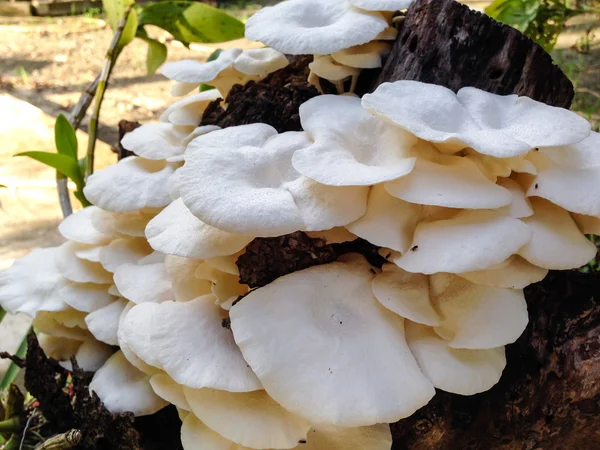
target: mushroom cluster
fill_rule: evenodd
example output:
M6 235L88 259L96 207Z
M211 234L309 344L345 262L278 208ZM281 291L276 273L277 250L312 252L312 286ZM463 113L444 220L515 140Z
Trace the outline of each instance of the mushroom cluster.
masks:
M409 416L430 401L437 389L465 396L486 391L498 382L506 363L504 346L517 340L529 322L523 288L544 278L549 270L578 269L596 256L596 248L584 234L600 234L600 136L577 114L516 95L502 96L467 87L455 93L443 87L412 81L385 83L361 98L351 94L316 96L300 106L301 131L280 132L264 122L230 127L198 126L209 103L226 95L233 84L259 79L288 64L281 52L326 55L361 53L356 48L377 39L390 26L394 10L408 6L401 0L290 0L256 14L248 23L248 36L273 46L277 50L230 51L203 65L189 61L166 66L165 73L176 81L174 92L182 95L207 82L218 88L186 96L165 110L159 122L144 125L125 136L121 144L135 154L90 177L84 194L95 204L65 219L58 229L67 241L61 247L36 250L0 274L0 305L10 312L32 315L45 351L68 366L72 354L85 370L96 371L91 386L111 411L149 415L170 403L178 408L182 421L181 438L185 450L257 449L390 450L392 440L388 424ZM379 254L380 265L358 252L339 252L332 262L318 260L264 283L254 283L239 273L245 259L263 239L283 239L299 234L323 247L358 242Z

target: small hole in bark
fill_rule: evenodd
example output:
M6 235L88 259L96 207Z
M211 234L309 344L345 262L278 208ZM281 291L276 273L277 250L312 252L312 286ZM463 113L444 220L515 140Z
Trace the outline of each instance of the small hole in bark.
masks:
M407 41L410 36L410 33L407 33L403 35L401 39L401 44L404 45L405 45Z
M498 69L496 69L492 71L489 77L492 80L499 79L502 75L503 74L502 70Z
M414 35L409 44L409 50L412 54L416 49L418 41L418 37Z
M463 26L463 20L461 18L457 18L459 19L456 19L454 25L458 28L462 28Z

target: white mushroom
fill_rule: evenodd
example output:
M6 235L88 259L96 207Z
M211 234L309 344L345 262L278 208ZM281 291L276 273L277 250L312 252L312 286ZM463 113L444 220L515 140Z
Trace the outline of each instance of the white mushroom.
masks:
M101 264L78 258L75 253L79 244L71 241L67 241L58 248L55 254L56 265L63 277L71 281L82 283L111 284L112 280L112 275L103 268Z
M334 244L353 241L359 237L357 235L351 232L347 228L341 227L335 227L328 230L308 232L306 233L309 237L321 239L325 240L326 244Z
M338 63L350 67L363 69L378 68L382 66L382 61L389 53L391 47L389 43L378 41L373 41L368 43L352 47L334 53L330 56Z
M512 157L526 153L535 147L569 145L585 139L590 133L590 124L575 113L561 108L549 106L526 97L514 95L503 96L486 92L475 88L463 88L456 94L444 87L413 81L404 80L391 83L382 83L374 93L363 96L362 104L369 111L383 116L425 140L437 143L439 148L445 151L454 152L469 146L480 153L500 158Z
M77 350L72 356L75 356L79 368L85 371L91 372L95 372L101 368L112 355L115 351L113 347L107 345L92 338L85 341L79 346ZM60 365L70 371L73 369L69 356L65 361L62 361Z
M175 301L185 302L210 293L212 292L212 283L207 280L203 280L196 278L195 273L202 261L170 255L165 256L165 268L168 277L171 283L171 287Z
M69 281L58 290L58 296L68 305L77 310L89 313L104 307L113 302L115 298L109 291L109 285L105 284L85 283L80 283Z
M402 10L406 9L412 4L413 0L349 0L353 5L357 7L365 10L380 11L395 11Z
M515 253L531 240L532 232L527 225L516 219L492 210L464 210L451 219L419 223L416 228L410 250L400 257L392 259L399 267L409 272L431 274L443 272L460 273L487 269L505 260Z
M325 2L320 0L290 0L271 7L265 7L249 18L246 24L246 38L255 41L259 41L281 52L288 54L330 54L352 46L363 44L376 39L377 35L388 27L388 23L382 14L378 12L370 12L358 9L353 6L346 0L329 0Z
M305 440L310 426L307 421L288 412L278 404L264 391L236 393L206 388L202 389L192 389L184 386L184 393L193 413L198 419L220 435L227 439L243 446L260 449L290 449L296 447L301 440Z
M435 308L439 313L442 320L440 326L435 328L436 333L448 341L450 347L460 349L488 349L505 345L513 342L522 334L528 322L527 307L522 290L500 288L476 284L455 275L447 274L436 274L431 276L430 283L431 297Z
M188 127L186 136L180 136L182 141L194 128L199 126L204 112L211 102L222 97L218 90L209 90L186 97L173 103L161 114L160 118L161 122L164 122L179 126L192 127L190 130Z
M600 235L600 218L578 214L573 213L571 216L577 225L581 232L587 234Z
M309 100L299 107L302 126L314 143L295 152L292 158L293 167L304 175L326 185L337 186L366 186L396 179L408 174L413 168L416 159L410 155L410 149L418 142L414 136L375 117L362 108L358 98L346 96L322 95Z
M136 263L153 252L152 248L148 244L146 240L142 238L119 238L114 240L108 245L102 248L100 254L100 262L105 270L114 274L120 266L124 264Z
M183 410L190 411L191 409L185 397L183 386L177 383L170 377L167 374L162 373L154 375L150 379L150 383L154 391L157 395L178 408Z
M354 259L346 263L338 262L310 268L284 276L265 286L251 292L231 309L231 325L237 343L246 359L271 397L286 409L315 423L327 423L342 426L360 426L395 421L408 416L429 401L434 394L434 389L421 373L407 346L404 336L403 319L380 305L373 295L371 285L374 275L366 261Z
M96 339L109 345L118 346L118 333L119 319L128 302L122 298L111 303L88 314L85 318L85 322L90 332Z
M32 322L37 331L53 336L75 340L84 341L92 337L90 333L87 329L84 321L86 314L82 312L71 309L66 309L68 310L53 312L39 311Z
M209 225L203 222L191 213L189 209L184 205L183 200L179 198L170 204L149 223L146 229L146 236L150 245L156 250L167 254L190 258L206 259L233 254L244 248L254 237L229 233Z
M408 322L406 328L407 342L421 369L426 376L436 388L461 395L472 395L486 391L495 385L499 380L506 363L505 351L503 347L480 350L458 349L452 348L430 328L416 323Z
M167 405L165 401L154 393L149 381L149 376L132 366L124 356L122 352L118 351L96 372L90 384L90 390L96 392L108 410L114 413L132 412L136 416L141 416L153 414Z
M126 149L133 152L138 156L151 160L162 160L183 154L185 147L182 142L195 128L188 126L178 126L171 123L150 123L142 126L126 134L121 141L121 145ZM194 125L200 124L198 120Z
M517 289L522 289L531 284L543 280L549 271L528 262L520 256L515 255L510 258L508 264L502 267L464 273L458 273L457 275L474 283L497 287Z
M205 223L230 233L252 236L277 236L300 230L315 231L344 225L363 215L367 191L360 188L345 188L324 186L297 173L289 162L296 150L307 147L311 142L303 132L288 132L270 138L261 146L212 147L196 146L201 137L191 143L186 152L186 162L180 172L180 191L184 203L194 215ZM240 132L233 127L213 133L225 133L230 129L234 135ZM250 133L254 135L254 129L250 128Z
M93 208L91 219L92 226L103 233L113 237L121 237L125 236L134 237L143 237L145 228L147 224L157 213L143 210L130 212L112 212L93 206L85 209Z
M90 206L74 213L67 217L59 224L58 229L62 236L69 240L84 244L99 245L103 245L108 243L114 235L101 230L94 225L93 216L101 209L94 206Z
M171 200L166 187L169 178L179 165L162 161L153 161L134 156L123 159L116 164L94 174L89 177L84 192L87 198L96 205L104 209L115 212L128 212L141 210L148 207L161 208L169 204Z
M498 185L508 190L512 196L512 202L509 206L505 207L508 215L517 218L522 218L531 216L533 214L533 210L529 201L525 196L525 193L518 183L512 179L502 178L497 181Z
M374 295L382 305L394 312L405 318L415 322L431 326L440 326L440 317L433 307L429 294L429 281L428 276L421 274L412 274L404 271L395 265L387 263L382 266L383 271L374 278L372 286Z
M233 62L233 68L244 74L263 78L276 71L284 68L288 66L289 62L284 54L271 48L260 48L258 49L251 49L243 51Z
M534 233L531 241L521 248L518 254L531 263L546 269L563 270L581 267L594 258L597 252L596 246L581 233L573 220L565 210L543 199L533 198L531 200L535 215L522 219Z
M214 295L207 295L185 303L169 302L158 304L142 304L131 309L127 314L121 326L124 336L132 350L148 364L161 368L178 383L193 388L207 387L235 392L243 392L261 389L261 384L245 362L234 341L231 331L223 326L223 320L227 318L227 313L215 303Z
M171 287L171 283L164 264L164 256L156 252L149 257L161 256L162 260L155 262L151 260L142 259L136 263L128 263L120 265L117 269L114 275L114 282L120 293L127 299L136 304L148 302L161 302L175 299Z
M569 146L555 147L543 147L539 148L540 152L548 156L560 166L578 169L585 169L600 166L600 133L592 131L589 137L575 144Z
M336 85L338 94L341 94L345 92L343 84L343 81L349 78L353 79L349 92L353 92L360 70L356 68L347 66L334 60L332 57L327 55L314 60L309 65L312 74L329 81ZM313 77L309 77L309 82L315 85L321 92L322 90L319 80ZM311 81L317 81L315 83Z

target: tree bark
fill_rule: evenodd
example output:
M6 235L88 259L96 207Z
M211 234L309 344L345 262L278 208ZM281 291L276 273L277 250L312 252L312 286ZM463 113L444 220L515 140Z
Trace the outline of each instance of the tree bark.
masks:
M394 450L495 449L509 450L590 449L600 448L600 289L600 273L585 274L575 271L550 273L545 280L526 289L530 320L529 326L517 342L507 347L507 367L499 383L488 392L468 397L439 392L431 402L412 416L393 425ZM409 9L391 53L378 78L366 90L372 90L382 82L408 79L443 85L455 91L466 86L473 86L493 93L525 95L551 105L568 108L574 94L572 84L543 49L519 32L452 0L417 0Z

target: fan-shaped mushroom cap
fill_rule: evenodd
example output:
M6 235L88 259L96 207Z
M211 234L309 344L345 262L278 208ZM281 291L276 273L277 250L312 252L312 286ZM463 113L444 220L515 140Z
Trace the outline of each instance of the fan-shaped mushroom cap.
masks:
M192 389L184 386L184 393L194 415L211 429L227 439L244 446L260 449L288 449L296 447L300 440L305 440L310 426L307 421L287 411L278 404L264 391L236 393L206 388L202 389Z
M114 349L110 346L96 340L92 338L85 341L80 345L74 355L80 369L90 372L94 372L100 369L110 357L114 353ZM70 360L67 360L60 363L60 365L70 371L73 370L72 364Z
M186 162L180 172L180 190L184 203L194 215L209 225L231 233L253 236L277 236L299 230L321 230L344 225L361 216L364 212L363 193L361 189L328 187L317 183L303 176L294 170L290 163L293 153L298 149L311 145L305 133L290 132L271 137L262 146L224 147L195 147L199 139L192 142L186 152ZM213 133L221 133L231 130L234 135L240 132L234 128L229 128Z
M157 395L178 408L183 410L190 411L191 409L184 395L183 386L177 383L170 377L167 374L162 373L154 375L150 379L150 383L154 391Z
M111 284L112 280L112 275L103 268L101 264L78 258L75 253L78 248L78 244L72 241L68 241L58 247L55 255L56 261L56 265L63 277L71 281L82 283Z
M66 309L68 310L53 312L39 311L33 321L33 325L39 332L54 336L59 337L83 341L92 337L90 332L87 329L84 319L87 314L73 309Z
M382 59L388 55L391 47L389 43L378 41L373 41L358 46L350 47L334 53L330 56L338 63L353 68L378 68L382 66Z
M329 230L308 232L306 233L309 237L314 238L322 239L328 244L334 244L353 241L359 237L351 232L346 228L342 227L335 227Z
M148 364L161 368L178 383L193 388L208 387L236 392L243 392L261 389L260 383L243 358L234 341L231 331L221 325L228 314L215 303L214 295L207 295L185 303L171 302L160 304L142 304L131 309L127 314L121 326L126 339L133 351Z
M85 318L85 322L89 330L96 339L109 345L118 346L118 333L119 319L128 302L122 298L111 303L88 314Z
M170 123L150 123L142 126L126 134L121 141L121 145L126 149L133 152L137 155L146 159L153 160L162 160L183 154L185 147L182 143L185 138L194 130L188 126L177 126Z
M265 286L251 292L231 309L231 328L244 356L270 395L286 409L315 423L328 423L343 426L358 426L395 421L408 416L429 401L434 394L433 388L421 373L405 342L402 318L380 305L373 295L371 285L374 275L363 257L360 262L354 259L345 263L338 262L307 269L284 276Z
M153 252L152 248L148 244L146 240L142 238L119 238L114 240L108 245L102 248L100 255L100 262L106 271L115 273L120 266L124 264L136 263Z
M575 222L582 233L589 234L600 235L600 218L578 214L573 213L571 216Z
M251 49L243 51L235 60L232 65L234 69L245 74L256 76L263 78L267 76L271 73L284 68L289 65L289 62L284 54L271 48L260 48L256 49Z
M118 212L126 212L137 211L148 207L161 208L169 204L171 199L166 188L168 180L178 166L174 163L167 163L163 161L154 161L132 156L123 159L116 164L112 165L101 171L95 173L89 177L84 192L87 198L96 205L109 211Z
M468 87L462 89L456 94L444 87L413 81L404 80L391 83L382 83L374 93L363 96L362 103L367 110L385 117L423 139L440 144L438 148L453 152L469 146L480 153L500 158L508 158L526 153L535 147L567 145L579 142L590 134L590 124L577 114L561 108L549 106L526 97L514 95L503 96Z
M146 229L146 236L152 248L167 254L190 258L204 259L233 254L244 248L253 238L252 236L241 235L229 233L206 224L192 214L188 208L184 205L183 200L179 198L170 204L149 223Z
M482 209L491 209L509 205L512 201L512 196L509 191L491 182L480 172L475 163L464 157L446 156L439 163L418 158L413 170L405 176L385 184L386 191L395 197L412 203L455 208Z
M325 2L320 0L290 0L271 7L265 7L249 18L246 24L246 38L255 41L259 41L283 53L296 55L301 54L330 54L352 46L359 45L374 40L378 34L388 27L388 23L382 14L378 12L369 12L355 8L346 0L329 0Z
M395 11L402 10L406 9L412 4L413 0L349 0L351 4L357 7L365 10L380 11Z
M335 60L330 56L326 55L314 60L309 65L310 70L319 77L332 81L336 81L343 80L349 77L356 76L360 73L360 70L356 68L347 66Z
M441 325L435 329L436 333L448 341L448 345L453 348L464 349L488 349L505 345L514 342L523 332L528 322L527 307L522 290L500 288L476 284L455 275L447 274L436 274L431 276L430 281L431 298L441 318Z
M117 334L119 346L125 358L135 367L139 370L151 376L160 373L164 373L160 369L145 363L142 359L135 354L129 345L122 326L127 315L136 304L129 302L121 314L119 321L118 332Z
M67 217L59 224L58 229L62 236L69 240L84 244L99 245L103 245L109 243L114 234L110 233L106 233L95 226L93 219L93 215L100 211L100 207L90 206L74 213Z
M534 233L531 241L521 248L518 254L531 263L546 269L563 270L581 267L593 259L597 252L596 246L581 233L573 220L565 210L543 199L533 198L531 200L535 215L522 219Z
M409 151L418 141L413 136L397 127L390 125L368 113L360 104L360 99L348 96L322 95L309 100L300 106L300 115L303 128L315 142L311 145L296 151L292 158L293 167L304 175L321 183L334 186L366 186L396 179L409 173L415 164L415 158L410 157Z
M60 290L69 282L62 275L56 264L57 255L59 247L36 249L29 254L15 261L12 266L0 273L0 306L11 314L23 313L34 318L38 311L61 311L67 309L68 305L60 294Z
M49 335L37 332L37 335L40 346L46 355L59 361L63 360L67 360L77 352L78 348L82 345L82 341Z
M68 305L77 310L89 313L104 307L113 302L115 298L109 291L109 285L105 284L85 283L80 283L67 281L65 285L58 290L59 297Z
M222 97L218 90L212 89L189 96L179 100L170 105L163 113L160 117L161 122L166 122L177 126L194 127L198 127L201 122L203 114L206 109L211 102ZM186 130L188 132L185 136L181 136L182 141L188 134L193 131L193 128Z
M514 180L506 178L502 178L497 181L497 184L501 186L510 192L512 196L512 202L506 209L507 214L516 218L522 218L531 216L533 214L533 210L529 201L525 196L524 192L520 185Z
M149 376L137 369L128 362L121 351L118 351L96 372L90 384L90 390L96 392L108 410L114 413L132 412L136 416L140 416L152 414L167 406L167 402L155 394L150 385Z
M585 169L600 166L600 133L593 131L588 137L577 143L568 146L554 147L543 147L539 149L541 153L546 155L559 165L565 167L569 167L577 169Z
M510 262L505 266L498 268L489 268L491 269L456 274L474 283L497 287L517 289L522 289L533 283L543 280L549 271L528 262L520 256L515 255L510 258Z
M147 224L157 213L143 210L130 212L112 212L93 206L85 209L93 208L93 212L91 216L91 220L92 226L103 233L113 237L121 237L125 236L134 237L144 237L144 231Z
M429 296L429 281L428 276L421 274L412 274L404 271L395 265L395 264L383 264L383 271L374 278L372 287L374 295L382 305L394 312L405 318L415 322L431 326L440 326L440 319L438 314L434 309Z
M100 257L99 259L100 252L103 246L88 245L82 244L78 244L78 248L75 252L75 254L78 258L93 262L100 262Z
M498 382L506 363L505 351L503 347L480 350L458 349L452 348L430 328L413 322L406 322L406 329L407 342L421 369L426 376L436 388L461 395L473 395L488 390Z
M530 156L537 169L537 175L531 184L527 192L527 196L535 196L544 198L569 211L576 213L593 216L600 216L600 166L585 168L574 168L557 164L548 157L537 152ZM597 150L600 154L600 146Z
M212 293L217 297L217 303L219 304L230 303L234 301L240 296L246 294L248 291L248 286L240 283L239 276L219 270L209 263L202 263L196 270L195 275L198 279L210 281L212 285L211 288Z
M180 96L185 95L204 83L211 83L222 72L231 67L234 61L243 51L238 48L233 48L222 51L215 60L204 63L192 60L183 60L163 65L161 69L162 74L168 78L177 82L173 87L171 93L175 96Z
M203 261L192 259L179 257L168 254L165 258L165 268L171 283L171 286L175 301L184 302L191 300L204 295L212 293L212 283L207 280L203 280L196 278L195 274L198 267Z
M170 280L166 271L163 254L163 260L156 262L147 262L143 259L136 263L128 263L120 265L117 269L114 275L114 281L120 293L127 299L136 304L149 302L156 303L174 299Z
M393 260L399 267L409 272L431 274L443 272L460 273L487 269L505 260L531 240L532 231L519 220L491 210L464 210L451 219L419 223L416 228L410 251Z

